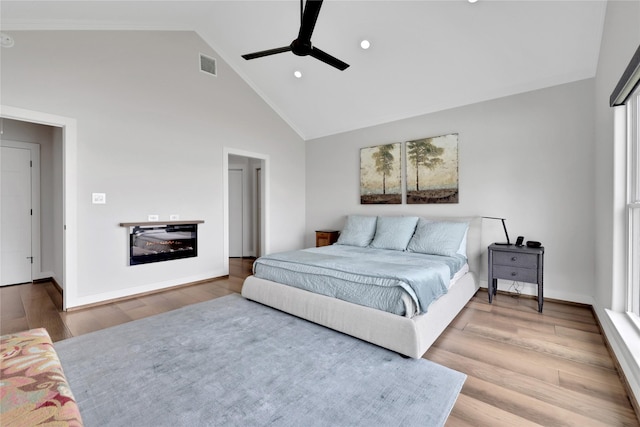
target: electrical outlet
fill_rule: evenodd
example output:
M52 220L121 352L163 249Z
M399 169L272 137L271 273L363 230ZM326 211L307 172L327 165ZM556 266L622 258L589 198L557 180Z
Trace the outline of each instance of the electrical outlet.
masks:
M159 221L159 215L154 214L150 214L149 216L148 214L148 221L153 222Z
M95 204L106 204L106 194L104 193L92 193L92 203Z
M177 214L172 214L168 216L171 221L178 221L180 218L181 217Z

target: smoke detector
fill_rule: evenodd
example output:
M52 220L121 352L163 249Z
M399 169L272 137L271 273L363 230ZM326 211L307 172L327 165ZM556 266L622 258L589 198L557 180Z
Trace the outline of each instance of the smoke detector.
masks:
M13 38L9 35L5 33L0 33L0 46L8 48L13 47L15 43Z

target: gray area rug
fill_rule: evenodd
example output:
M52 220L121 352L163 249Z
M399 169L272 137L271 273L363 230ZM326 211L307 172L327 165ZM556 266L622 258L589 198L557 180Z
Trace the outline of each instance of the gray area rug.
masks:
M444 424L467 376L424 359L405 359L395 353L245 299L238 295L231 295L59 342L55 346L86 426L415 426L440 426Z

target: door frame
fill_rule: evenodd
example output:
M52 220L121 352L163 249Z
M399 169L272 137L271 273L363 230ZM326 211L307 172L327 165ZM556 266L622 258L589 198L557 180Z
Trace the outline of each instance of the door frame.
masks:
M262 223L260 240L261 246L259 249L261 254L270 253L270 235L269 231L270 217L270 173L270 162L269 155L226 147L223 147L222 183L223 191L223 265L224 270L228 275L229 269L229 184L228 179L229 155L236 155L261 160L263 164L262 170L263 186L263 195L261 205L261 217L260 219Z
M31 208L32 212L31 219L31 255L32 259L31 272L31 281L42 278L41 247L41 239L40 218L41 214L40 197L40 145L36 143L24 142L12 140L0 140L0 146L5 147L19 149L25 149L30 151L31 165L30 171L31 179Z
M63 192L63 199L62 203L63 209L63 246L62 251L63 261L62 265L63 271L60 285L63 289L63 310L76 306L78 298L78 285L77 281L78 271L77 194L77 119L5 105L0 105L0 117L10 119L57 127L62 129L63 164L62 168Z

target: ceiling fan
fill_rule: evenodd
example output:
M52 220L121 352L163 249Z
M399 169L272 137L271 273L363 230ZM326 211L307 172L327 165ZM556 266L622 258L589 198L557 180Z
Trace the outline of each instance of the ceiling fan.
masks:
M309 55L342 71L349 67L349 65L312 45L311 38L322 4L323 0L307 0L303 9L303 0L300 1L301 25L299 31L298 37L288 46L256 52L248 54L242 55L244 59L248 60L290 51L299 56L307 56Z

